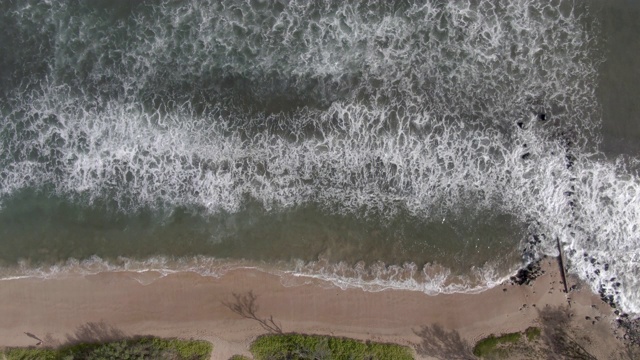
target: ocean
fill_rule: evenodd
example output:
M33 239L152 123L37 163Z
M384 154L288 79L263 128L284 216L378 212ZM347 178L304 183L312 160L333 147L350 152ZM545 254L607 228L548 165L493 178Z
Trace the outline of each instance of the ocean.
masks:
M633 1L516 0L488 1L290 1L20 1L4 0L0 10L0 278L53 277L109 271L192 271L216 277L233 267L252 267L302 278L322 278L344 288L357 287L373 291L391 288L416 290L430 294L481 291L500 283L522 266L541 257L557 255L558 239L566 252L569 271L588 282L594 290L613 297L625 311L640 313L640 235L639 123L640 65L640 4Z

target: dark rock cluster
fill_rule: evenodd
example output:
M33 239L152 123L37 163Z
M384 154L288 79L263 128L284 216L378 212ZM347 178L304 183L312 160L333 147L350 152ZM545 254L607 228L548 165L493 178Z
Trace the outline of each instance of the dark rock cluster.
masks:
M610 263L602 263L587 253L583 253L583 261L591 264L595 269L587 275L587 278L592 281L599 281L601 285L600 284L598 292L602 301L608 304L611 308L616 309L618 308L615 298L620 292L619 288L622 284L614 277L607 278L606 275L610 268ZM620 311L616 310L616 315L621 315Z
M538 277L545 273L540 266L540 261L536 261L531 263L524 268L520 269L515 275L510 278L512 284L523 285L529 285Z
M618 289L621 285L621 283L617 281L616 276L604 281L609 283L614 290L614 294L608 293L602 284L599 289L599 294L602 301L608 304L613 308L617 308L615 301L614 295L620 294ZM598 274L599 272L597 269L594 273Z
M544 234L537 235L532 233L528 238L522 250L522 256L525 262L529 262L533 261L537 258L536 253L538 248L545 236Z
M617 305L615 301L615 295L619 295L619 288L621 284L615 276L607 279L604 275L609 271L610 265L607 263L602 264L602 263L587 253L583 253L583 261L589 263L595 268L592 273L588 274L587 278L594 282L598 277L601 284L599 288L598 292L602 301L606 303L615 309ZM605 284L609 284L611 286L605 286Z
M599 290L599 294L602 301L608 304L613 308L616 308L617 306L615 302L614 297L612 294L607 294L604 288L601 286Z

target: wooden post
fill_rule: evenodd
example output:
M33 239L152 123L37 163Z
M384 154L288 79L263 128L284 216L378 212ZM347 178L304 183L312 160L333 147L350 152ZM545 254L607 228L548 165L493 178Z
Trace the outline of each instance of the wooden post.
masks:
M568 293L569 286L568 288L568 286L566 273L564 264L565 264L563 251L562 248L559 238L556 238L557 242L557 246L559 251L559 261L561 273L562 280L564 285L565 293L569 294Z

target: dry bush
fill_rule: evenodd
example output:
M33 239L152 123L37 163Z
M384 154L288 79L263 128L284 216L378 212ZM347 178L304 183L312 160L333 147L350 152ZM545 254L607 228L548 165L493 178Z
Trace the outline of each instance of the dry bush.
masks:
M443 360L469 360L476 359L472 352L472 348L460 335L456 330L446 331L440 324L432 324L434 325L421 327L418 331L413 332L423 340L415 346L416 352L421 355L431 356Z
M272 333L282 333L281 326L273 320L273 316L269 316L269 318L261 318L257 316L258 306L256 302L257 296L251 291L244 294L240 294L232 293L234 300L230 302L223 302L222 304L233 312L245 318L254 320L258 322L262 328Z
M73 334L67 334L67 344L92 343L103 343L125 339L126 337L125 333L118 329L102 321L98 322L89 322L83 325L79 326Z

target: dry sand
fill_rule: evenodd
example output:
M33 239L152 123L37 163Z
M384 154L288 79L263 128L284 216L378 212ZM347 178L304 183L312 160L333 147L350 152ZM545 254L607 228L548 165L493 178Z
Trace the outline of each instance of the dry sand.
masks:
M214 345L213 359L227 359L234 354L248 354L248 346L255 337L265 332L256 321L240 318L221 303L232 299L232 293L252 292L257 295L258 315L266 317L271 316L281 325L283 331L335 335L410 345L420 340L413 332L421 327L437 323L448 329L455 329L471 343L487 335L522 330L535 323L540 309L546 305L567 305L567 295L563 292L558 268L555 259L547 259L542 264L545 274L534 281L533 286L503 285L478 294L460 294L429 296L419 292L392 290L377 292L366 292L358 289L342 290L317 281L303 285L285 287L280 277L253 269L232 270L220 278L205 277L192 273L180 273L162 277L147 283L159 274L118 272L56 279L27 279L0 281L0 346L33 346L37 341L24 333L30 333L50 343L63 341L74 334L78 327L90 322L105 324L128 335L145 334L210 340ZM576 321L583 319L584 327L591 330L596 341L600 338L609 343L609 347L597 346L600 357L607 358L611 345L610 324L613 319L611 309L587 288L573 279L570 284L578 284L578 289L569 294ZM584 317L602 317L595 325Z

